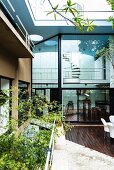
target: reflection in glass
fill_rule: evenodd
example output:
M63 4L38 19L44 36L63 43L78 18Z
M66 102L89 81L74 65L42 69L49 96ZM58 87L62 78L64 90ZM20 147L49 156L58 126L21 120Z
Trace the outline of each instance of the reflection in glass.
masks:
M98 58L96 54L98 50L102 49L101 48L109 46L109 36L107 35L82 35L64 35L62 38L62 56L61 54L62 60L62 77L63 81L62 87L66 87L66 83L68 86L68 83L70 88L71 86L71 84L81 84L85 82L87 84L91 82L91 80L93 84L97 84L105 80L106 80L107 83L109 83L109 69L110 65L109 60L105 57L100 57Z
M47 88L51 87L53 88L57 87L58 79L58 37L56 37L51 39L50 39L35 46L33 50L34 54L33 65L32 75L33 87L36 88Z
M66 120L70 121L87 122L100 122L100 119L101 117L105 119L106 120L108 120L110 114L109 103L109 90L89 90L83 89L81 90L63 90L63 114L66 118Z

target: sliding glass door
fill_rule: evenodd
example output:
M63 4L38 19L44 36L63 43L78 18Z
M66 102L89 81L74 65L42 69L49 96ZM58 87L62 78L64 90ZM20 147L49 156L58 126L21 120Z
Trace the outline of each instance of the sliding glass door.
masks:
M62 95L63 93L63 114L65 117L66 121L86 122L100 122L100 119L101 117L105 119L106 120L108 120L110 112L109 105L109 90L102 89L81 89L71 90L67 89L69 90L63 90Z

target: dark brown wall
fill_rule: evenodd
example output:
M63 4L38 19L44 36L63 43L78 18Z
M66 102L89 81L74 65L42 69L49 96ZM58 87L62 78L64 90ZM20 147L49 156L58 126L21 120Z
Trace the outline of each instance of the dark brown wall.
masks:
M13 78L14 80L16 72L18 64L18 60L16 58L12 58L14 57L4 49L3 48L1 49L0 47L0 75L6 77Z
M6 49L0 48L0 75L6 77L14 79L17 77L15 76L18 76L18 80L24 81L29 83L30 81L31 83L31 59L29 58L17 58L5 50Z
M19 76L19 80L29 82L31 82L31 59L29 58L19 58L18 63L18 71L19 75L18 73Z

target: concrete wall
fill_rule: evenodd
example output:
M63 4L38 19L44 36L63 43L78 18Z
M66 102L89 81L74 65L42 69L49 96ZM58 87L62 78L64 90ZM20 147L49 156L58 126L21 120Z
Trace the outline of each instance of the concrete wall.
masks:
M8 50L7 52L6 50L2 48L2 50L0 47L0 76L2 76L14 79L15 78L15 74L18 66L18 60L15 58L9 53L8 54Z
M31 59L29 58L19 58L19 59L14 56L7 51L2 48L2 50L0 47L0 76L1 76L13 79L17 78L16 75L17 77L18 75L18 80L23 81L30 83L31 81Z
M12 86L16 87L15 88L14 92L12 94L12 116L16 121L18 118L18 112L16 108L17 108L18 104L18 84L19 80L22 81L27 82L28 84L28 88L29 94L31 91L31 58L18 58L10 53L10 52L2 48L0 48L0 76L3 76L1 77L12 79ZM3 110L0 111L3 113ZM8 120L7 118L7 121L5 120L6 123ZM10 113L6 114L9 115L9 114Z
M31 59L29 58L19 58L18 61L18 74L19 78L18 76L19 80L27 82L31 82Z

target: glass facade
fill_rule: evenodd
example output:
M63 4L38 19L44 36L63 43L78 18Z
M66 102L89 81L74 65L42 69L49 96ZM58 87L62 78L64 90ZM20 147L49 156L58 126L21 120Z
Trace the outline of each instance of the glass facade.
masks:
M58 86L58 37L55 37L55 38L48 40L39 44L35 46L34 51L35 56L33 60L33 62L32 69L33 67L32 74L32 80L33 88L57 88Z
M108 53L98 56L100 50L101 51L105 48L110 50L112 35L83 35L58 35L57 37L53 38L36 45L34 49L35 57L33 60L32 79L32 85L33 93L42 95L46 95L50 101L57 100L62 104L63 115L65 115L67 121L90 122L100 122L100 117L104 117L107 120L109 116L110 106L110 89L109 91L110 83L110 68L112 67L110 61L108 57Z
M62 100L63 106L63 114L66 118L67 121L71 121L86 122L100 122L100 119L101 117L107 120L110 114L110 109L109 105L110 101L109 96L109 90L93 89L92 90L88 89L81 89L79 90L64 90L62 91L63 95L63 102Z
M62 87L67 87L71 88L76 87L76 83L77 84L80 84L81 87L89 87L84 85L84 84L88 84L89 85L91 82L91 86L89 86L94 88L97 83L99 84L100 83L104 81L105 83L109 83L109 69L108 69L110 64L107 58L101 57L97 58L97 54L96 56L97 51L103 48L108 46L108 41L109 37L107 34L106 36L102 35L64 35L62 39L62 51L61 55L62 59ZM77 89L78 88L80 87L77 85Z

